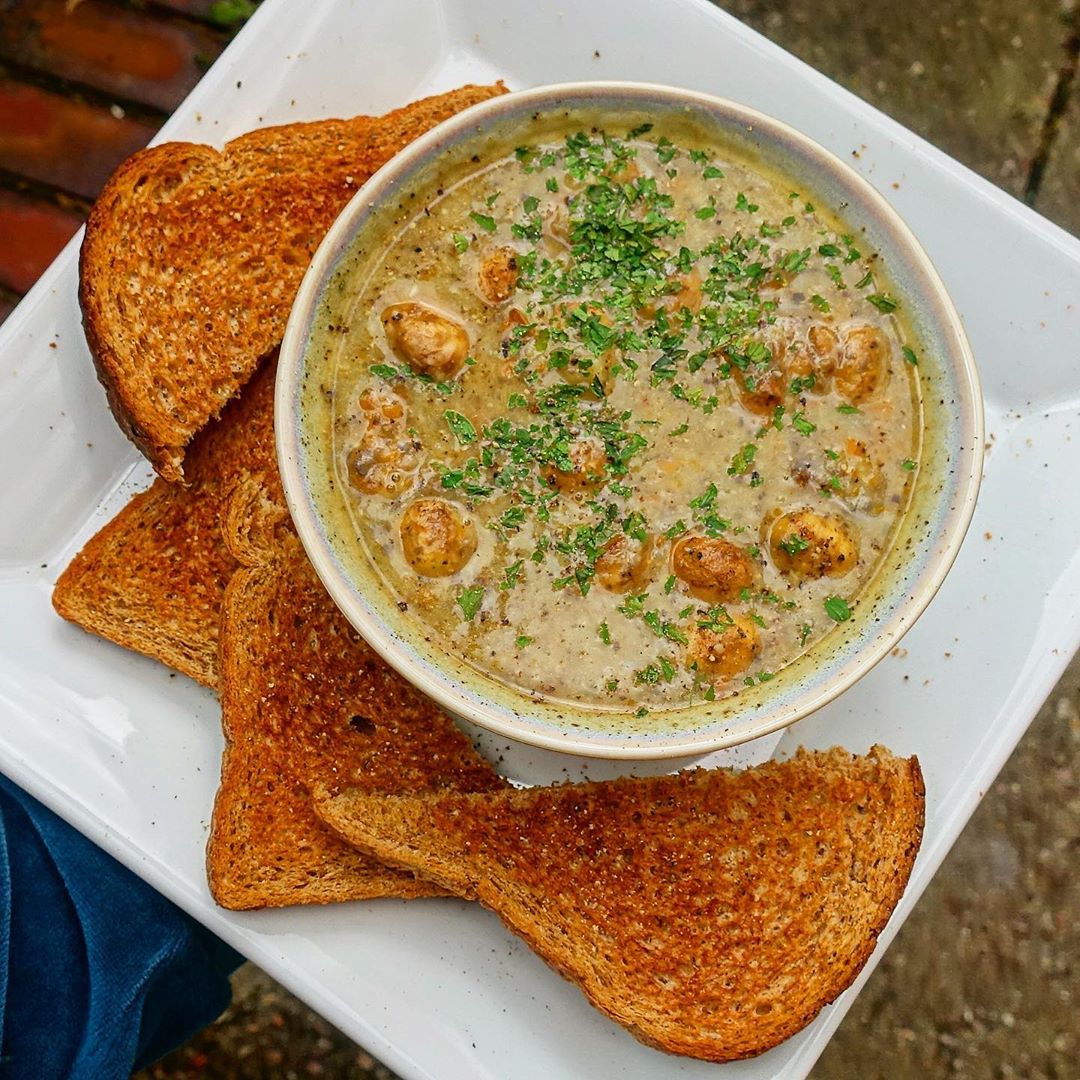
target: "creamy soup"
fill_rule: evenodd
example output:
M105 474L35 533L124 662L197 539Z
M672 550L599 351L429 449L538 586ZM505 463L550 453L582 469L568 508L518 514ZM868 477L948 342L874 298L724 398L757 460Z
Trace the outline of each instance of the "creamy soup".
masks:
M315 354L332 411L333 490L347 500L357 539L400 607L423 625L424 634L487 674L536 695L640 712L724 697L773 676L849 616L891 542L917 473L921 426L916 353L876 255L788 179L768 174L733 150L643 125L632 131L567 126L411 193L394 234L340 271Z

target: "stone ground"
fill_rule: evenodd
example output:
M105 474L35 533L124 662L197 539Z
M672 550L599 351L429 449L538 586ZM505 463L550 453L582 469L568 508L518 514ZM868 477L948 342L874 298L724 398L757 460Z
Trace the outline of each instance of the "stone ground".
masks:
M843 1023L814 1073L816 1079L978 1077L1073 1080L1080 1070L1080 873L1080 661L1074 661ZM1080 233L1080 20L1073 0L911 0L903 4L846 0L721 0L730 11L1067 228ZM170 0L125 4L88 0L77 17L88 22L107 18L113 36L124 19L146 30L143 7L174 11L158 29L179 59L141 87L129 81L117 90L107 70L57 71L36 37L14 35L18 15L10 13L0 35L0 103L14 107L28 94L57 109L71 133L85 130L89 115L122 154L124 140L142 140L181 95L185 84L220 48L227 28L213 29L226 7L240 12L252 4ZM391 1073L249 964L235 974L235 1002L217 1023L138 1078L230 1080L264 1077L391 1078ZM11 268L0 257L0 317L78 223L91 192L76 191L62 173L63 160L0 126L0 218L42 235L42 215L52 214L52 249ZM59 0L4 0L1 9L59 18ZM76 85L75 105L50 97L57 79ZM122 108L107 95L120 93Z

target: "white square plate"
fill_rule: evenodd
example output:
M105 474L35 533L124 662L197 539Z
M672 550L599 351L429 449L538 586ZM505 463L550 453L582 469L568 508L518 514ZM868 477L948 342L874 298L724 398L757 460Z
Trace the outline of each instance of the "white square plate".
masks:
M317 5L268 0L159 136L217 143L259 124L385 110L427 93L502 76L512 88L591 77L675 83L742 101L797 126L853 164L893 202L933 257L966 323L984 379L991 447L980 504L969 537L943 590L898 652L836 702L787 732L780 747L842 745L861 751L879 740L898 753L919 753L929 787L926 838L910 884L874 958L893 936L1080 641L1080 421L1080 243L723 13L698 0L581 0L565 10L519 0L324 0ZM646 1048L604 1018L484 911L456 901L382 902L235 915L214 908L203 880L203 848L222 747L214 697L156 664L89 637L53 616L48 597L57 573L83 542L148 475L110 419L83 340L76 300L76 238L0 331L0 722L0 764L4 771L288 986L404 1076L457 1080L570 1077L801 1077L807 1073L871 969L806 1031L759 1059L722 1067L677 1060Z

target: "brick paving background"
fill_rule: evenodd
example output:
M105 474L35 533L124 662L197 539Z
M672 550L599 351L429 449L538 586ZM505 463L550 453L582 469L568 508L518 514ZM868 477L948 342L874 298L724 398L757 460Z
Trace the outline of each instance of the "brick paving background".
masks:
M1080 662L1075 660L848 1015L815 1071L815 1080L908 1080L946 1076L1068 1080L1080 1078L1080 873ZM911 0L901 5L874 0L720 0L723 7L1068 229L1080 234L1080 21L1074 0ZM251 0L88 0L72 5L64 0L0 0L0 321L76 231L101 185L118 162L147 141L215 59L255 5ZM235 1080L266 1077L391 1078L388 1071L250 964L234 977L235 1001L220 1021L135 1080Z

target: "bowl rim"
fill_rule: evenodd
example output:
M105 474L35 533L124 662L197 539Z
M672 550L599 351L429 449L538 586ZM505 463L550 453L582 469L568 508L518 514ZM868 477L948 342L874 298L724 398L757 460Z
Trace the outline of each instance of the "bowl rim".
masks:
M487 99L445 120L403 148L370 177L341 211L312 257L294 300L279 354L274 400L276 456L289 512L313 568L339 609L376 652L408 681L448 711L511 740L567 754L607 759L652 760L699 755L751 741L789 726L837 698L877 665L895 646L930 604L954 563L970 525L982 477L985 436L984 404L978 370L961 318L935 266L912 231L880 191L842 159L788 123L727 98L665 84L615 80L548 84ZM888 231L929 286L922 299L935 304L953 340L951 355L962 403L959 457L953 466L964 467L955 504L947 509L934 539L940 546L923 572L915 590L899 599L884 630L808 697L738 731L695 736L692 731L673 731L662 745L599 742L575 727L549 732L525 728L516 716L507 717L481 694L466 695L455 678L441 669L432 674L415 662L378 615L367 606L356 583L336 566L330 544L318 525L318 512L300 459L301 425L297 405L307 343L315 314L340 257L354 233L354 223L376 204L397 179L406 176L452 135L489 123L532 103L549 105L561 98L595 95L599 106L607 96L660 97L722 113L806 155L835 174L843 185L856 192L877 220ZM527 713L533 702L526 692L502 683ZM626 736L628 740L641 739L641 731Z

